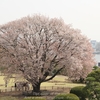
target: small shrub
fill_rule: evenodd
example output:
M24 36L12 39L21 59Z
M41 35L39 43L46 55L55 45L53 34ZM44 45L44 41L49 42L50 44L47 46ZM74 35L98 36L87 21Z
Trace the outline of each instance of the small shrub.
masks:
M90 77L92 77L96 80L94 81L100 82L100 68L97 69L93 71L89 74L88 74L87 78Z
M89 94L89 100L93 100L95 98L97 100L99 100L100 98L100 82L93 82L89 83L86 87L86 90L87 88L90 93Z
M72 93L76 95L81 99L79 100L84 100L88 97L89 93L84 86L79 86L72 88L70 91L70 93Z
M79 100L79 97L74 94L70 93L68 94L60 94L56 96L53 100Z
M86 83L88 83L96 81L97 80L93 77L87 77L86 79Z
M93 69L94 70L96 70L100 68L98 66L94 66Z

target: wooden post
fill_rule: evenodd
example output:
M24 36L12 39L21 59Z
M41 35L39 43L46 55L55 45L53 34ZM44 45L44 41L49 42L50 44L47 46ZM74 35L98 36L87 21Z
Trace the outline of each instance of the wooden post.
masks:
M7 92L7 89L5 89L5 92Z
M12 86L10 89L10 92L12 92Z

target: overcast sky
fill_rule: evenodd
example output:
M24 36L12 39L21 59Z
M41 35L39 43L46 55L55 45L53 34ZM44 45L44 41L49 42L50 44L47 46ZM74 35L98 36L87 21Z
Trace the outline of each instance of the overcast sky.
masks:
M100 0L0 0L0 24L4 24L10 21L12 21L28 15L41 14L42 14L49 17L55 17L60 18L60 17L64 20L66 24L72 24L73 29L74 28L77 28L81 30L82 34L86 35L89 39L100 41Z

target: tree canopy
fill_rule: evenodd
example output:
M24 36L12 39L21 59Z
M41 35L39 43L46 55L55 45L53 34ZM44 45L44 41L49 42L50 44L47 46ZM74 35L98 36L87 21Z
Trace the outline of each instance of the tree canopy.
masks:
M81 76L82 78L86 77L89 72L91 72L92 68L94 65L94 63L93 50L91 45L89 39L81 34L80 30L72 28L70 25L65 24L63 20L61 19L54 18L50 18L40 15L35 15L33 16L28 16L8 23L0 26L0 46L1 50L0 55L0 63L8 72L12 73L21 72L25 79L29 81L32 85L34 89L34 91L39 91L39 87L41 83L49 80L56 76L59 72L60 71L65 68L67 75L71 78L75 77L73 78L79 79ZM51 77L47 78L48 75L52 75ZM54 74L53 72L56 68L56 72Z

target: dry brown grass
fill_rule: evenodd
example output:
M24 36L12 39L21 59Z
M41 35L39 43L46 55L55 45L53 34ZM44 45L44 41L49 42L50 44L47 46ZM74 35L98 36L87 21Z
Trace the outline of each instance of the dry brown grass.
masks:
M83 84L72 83L68 81L68 77L60 75L57 75L53 80L46 82L42 83L41 86L42 96L40 97L43 97L47 99L48 100L52 100L57 94L64 93L69 93L70 89L71 88L77 86L81 86L85 85ZM10 96L8 95L16 97L20 97L20 99L18 100L22 100L21 99L26 97L27 96L23 95L23 92L15 91L10 92L0 93L0 96ZM12 79L9 81L8 87L5 87L4 83L5 85L4 79L3 81L4 76L0 76L0 86L1 84L0 89L10 89L13 85L14 87L14 78L10 78ZM30 90L29 92L31 92ZM39 97L38 95L37 97Z

